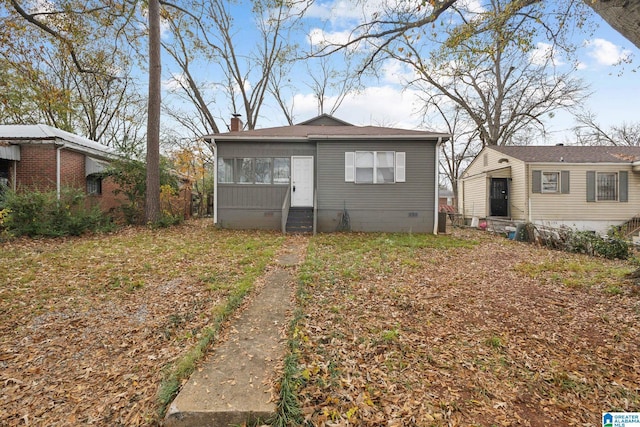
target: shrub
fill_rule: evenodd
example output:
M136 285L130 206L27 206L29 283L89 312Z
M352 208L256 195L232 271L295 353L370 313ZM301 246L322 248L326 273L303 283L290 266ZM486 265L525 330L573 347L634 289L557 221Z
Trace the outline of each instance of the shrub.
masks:
M112 161L109 169L105 171L105 175L110 176L119 188L114 192L117 194L123 194L128 201L120 207L126 222L130 224L142 224L144 221L144 209L146 186L146 163L137 160L125 159ZM163 158L160 165L160 180L161 186L165 192L169 189L177 191L178 186L176 177L170 171L166 160ZM169 216L163 213L158 225L160 226L174 224L182 220L182 212L176 213L170 212Z
M533 226L535 230L536 240L543 245L555 249L576 253L582 253L593 256L600 256L609 259L628 259L630 253L629 242L622 237L619 233L612 229L606 236L590 231L580 231L567 228L553 229L537 226ZM531 235L531 231L527 234Z
M89 231L101 231L114 229L110 218L100 210L99 206L88 207L86 196L80 189L68 188L62 190L58 201L56 191L43 192L36 190L21 192L5 191L2 198L3 216L2 225L7 233L14 236L47 236L51 237L69 235L79 235Z

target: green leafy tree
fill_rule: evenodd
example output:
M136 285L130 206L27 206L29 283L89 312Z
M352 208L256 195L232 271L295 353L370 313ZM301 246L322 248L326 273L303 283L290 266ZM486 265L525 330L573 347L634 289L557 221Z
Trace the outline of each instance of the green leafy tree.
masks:
M122 207L122 211L127 222L131 224L139 224L147 222L144 213L144 208L147 185L147 167L145 163L139 160L127 159L120 159L112 162L108 170L103 173L108 176L118 185L114 193L124 195L127 201ZM167 185L177 190L178 188L178 182L176 176L170 170L168 161L162 157L159 167L159 172L160 185Z

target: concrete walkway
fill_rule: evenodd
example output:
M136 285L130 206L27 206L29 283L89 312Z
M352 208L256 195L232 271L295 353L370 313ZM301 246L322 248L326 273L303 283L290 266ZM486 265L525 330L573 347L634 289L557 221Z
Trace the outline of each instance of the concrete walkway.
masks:
M286 336L285 335L289 312L293 307L293 293L295 289L295 266L301 262L306 254L308 238L303 236L288 236L281 251L277 254L276 262L264 277L264 284L239 316L231 322L226 340L216 345L215 349L201 367L194 372L171 405L166 416L164 425L168 427L197 426L226 426L264 421L276 412L276 402L271 401L271 390L268 382L273 379L276 367L285 353Z

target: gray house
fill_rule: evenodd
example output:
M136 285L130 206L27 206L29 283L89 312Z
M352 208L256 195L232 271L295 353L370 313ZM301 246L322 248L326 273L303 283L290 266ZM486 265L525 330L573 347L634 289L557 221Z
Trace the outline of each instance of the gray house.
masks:
M438 157L440 143L450 138L448 134L370 126L355 126L328 115L322 115L297 125L244 131L238 116L232 119L230 132L206 136L216 155L216 184L214 204L215 223L224 228L327 232L340 230L437 233L438 188Z

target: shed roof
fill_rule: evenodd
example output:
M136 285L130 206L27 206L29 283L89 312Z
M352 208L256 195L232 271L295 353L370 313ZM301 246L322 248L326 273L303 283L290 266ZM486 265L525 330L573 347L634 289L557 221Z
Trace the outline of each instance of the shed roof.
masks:
M501 153L528 163L633 163L640 160L640 147L620 146L491 146L489 148Z
M0 125L0 140L15 144L30 142L38 142L61 140L68 144L71 148L91 154L106 157L111 157L117 153L111 148L89 139L54 127L42 124L34 125Z
M325 114L295 125L242 131L229 132L205 136L205 138L220 141L271 141L276 140L303 141L337 139L434 139L441 138L445 140L449 138L449 134L430 131L401 129L395 128L371 126L356 126L332 117ZM327 124L312 124L320 122Z

